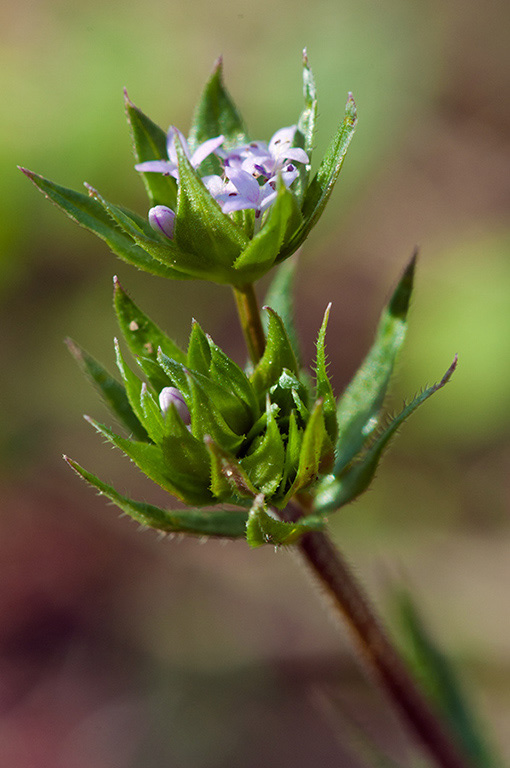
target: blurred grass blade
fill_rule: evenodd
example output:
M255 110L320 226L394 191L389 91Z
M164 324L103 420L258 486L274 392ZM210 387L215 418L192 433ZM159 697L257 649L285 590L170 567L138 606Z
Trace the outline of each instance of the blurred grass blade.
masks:
M415 253L405 271L389 303L381 317L374 342L367 356L339 401L337 410L338 436L334 473L338 475L359 451L378 425L378 416L385 397L397 355L404 343L407 327L407 315L412 291L417 253Z
M201 536L211 536L227 538L239 538L245 536L246 529L247 513L241 510L204 510L196 509L174 510L164 510L150 504L131 500L123 496L72 460L64 456L65 461L87 482L98 490L100 494L105 496L113 502L125 513L141 524L168 533L183 533Z
M392 596L402 634L404 648L408 661L424 690L448 723L470 760L470 764L477 768L502 768L503 763L490 747L459 683L454 667L447 657L437 645L425 627L411 594L404 588L397 588Z

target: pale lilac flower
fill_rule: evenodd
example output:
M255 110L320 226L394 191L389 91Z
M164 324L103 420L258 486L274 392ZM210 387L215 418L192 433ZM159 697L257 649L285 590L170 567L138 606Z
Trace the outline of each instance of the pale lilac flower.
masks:
M170 239L173 237L175 214L173 210L166 206L160 205L150 208L148 215L149 224L154 230L163 234Z
M155 160L139 163L134 166L136 170L144 173L149 172L161 173L164 175L170 175L178 180L179 176L178 169L178 159L176 145L176 136L178 136L182 145L183 150L193 167L197 168L206 158L220 147L224 140L223 135L213 138L207 140L198 146L196 150L191 154L187 141L183 134L175 127L170 126L167 136L167 148L168 160Z
M261 177L267 181L275 177L280 171L283 176L286 172L293 173L295 168L290 161L305 163L309 163L309 157L303 149L291 146L297 129L295 125L278 130L267 144L260 141L241 146L228 153L218 152L224 159L225 168L240 169L250 174L255 178ZM292 180L298 176L296 172Z
M182 420L185 424L190 424L190 414L181 392L176 387L164 387L159 394L159 402L162 413L166 414L171 405L173 404Z
M234 211L246 209L254 209L257 218L273 203L277 195L276 186L276 179L271 179L261 186L253 175L237 167L226 167L225 173L230 183L227 190L215 196L222 207L223 213L230 213Z

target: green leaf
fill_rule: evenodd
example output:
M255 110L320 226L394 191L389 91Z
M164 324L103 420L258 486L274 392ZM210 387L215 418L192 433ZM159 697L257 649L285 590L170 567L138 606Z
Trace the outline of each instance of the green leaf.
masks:
M216 435L211 431L216 418L218 427L225 425L225 436L228 440L232 440L237 444L239 439L237 435L241 435L251 427L252 421L252 415L247 405L235 394L217 383L210 377L191 370L161 353L158 358L163 369L169 376L174 384L183 394L192 415L192 424L193 434L202 439L207 434ZM193 405L193 392L200 395L197 404ZM199 388L200 392L190 386L192 380ZM200 411L200 403L206 408L205 412ZM232 429L237 433L234 440Z
M437 645L425 627L414 601L406 588L395 590L394 601L400 626L403 631L405 646L404 651L416 678L449 725L473 767L480 768L502 768L503 763L490 747L460 685L457 675L452 663Z
M114 503L125 513L141 524L168 533L183 533L200 536L214 536L228 538L240 538L245 536L246 531L247 513L242 510L198 510L194 509L176 510L164 510L150 504L131 500L123 496L72 460L64 456L65 461L86 481Z
M210 336L207 336L211 355L210 373L211 380L218 384L235 395L247 408L249 413L253 419L258 419L260 412L257 399L249 380L246 375L238 365L232 360L215 344Z
M144 417L144 423L151 438L156 444L160 444L163 440L165 436L165 419L152 393L148 390L147 385L143 382L140 397L140 403Z
M138 163L154 160L167 159L167 134L131 102L125 89L124 92L126 113L132 138L134 155ZM177 202L177 186L175 178L158 173L140 173L153 207L157 205L165 205L174 210Z
M110 442L124 452L139 468L144 474L170 493L187 504L193 504L204 505L210 503L214 500L209 490L200 482L201 478L193 475L180 473L175 468L175 463L167 461L161 447L151 444L132 441L122 438L103 425L86 416L87 421Z
M268 544L276 546L295 544L304 533L323 529L325 525L324 519L316 516L303 517L296 523L283 522L269 513L266 508L263 494L258 494L250 510L246 527L246 537L249 545L253 548Z
M103 366L68 337L66 345L84 373L99 391L107 406L131 434L138 440L147 441L149 436L132 409L123 386L105 370Z
M131 352L137 359L152 385L157 391L169 385L168 378L157 363L157 353L160 348L168 356L181 363L186 363L186 353L138 308L121 286L118 278L114 276L114 305L119 326ZM149 358L155 365L149 366L147 362Z
M314 139L315 127L317 119L317 98L314 77L308 59L306 48L303 52L303 85L304 107L297 124L298 129L304 137L304 149L307 153L311 162L311 157L314 147Z
M192 323L192 328L189 341L187 353L186 366L203 375L208 375L211 362L211 353L207 337L197 321L193 318Z
M154 439L151 434L151 429L147 424L141 402L142 381L136 376L126 363L122 354L118 340L114 339L115 352L116 356L116 363L124 383L126 394L132 409L136 416L147 431L152 441Z
M249 453L240 460L240 464L258 491L269 497L276 493L282 479L285 459L285 451L283 441L275 419L269 398L267 398L266 410L267 418L267 425L265 435L255 438Z
M229 280L232 273L224 268L231 266L249 242L242 230L225 214L206 188L187 158L177 136L176 147L179 165L179 189L174 231L174 238L176 245L185 251L194 253L207 264L211 262L221 275L222 267Z
M298 138L300 139L299 144L308 154L309 162L305 165L301 163L298 164L299 177L293 185L293 190L297 197L301 203L307 188L311 167L311 162L314 145L314 139L315 127L317 119L317 99L314 78L309 64L306 49L303 52L303 86L304 106L297 124L296 138L294 143L298 144Z
M264 396L271 386L276 384L285 368L297 375L298 367L296 357L282 320L276 312L270 307L264 307L269 315L268 330L266 347L263 355L250 378L251 383L255 391L260 395Z
M300 226L302 219L298 204L295 195L288 189L280 178L278 182L278 190L276 199L270 208L259 232L250 240L249 244L234 263L234 267L239 274L239 280L243 282L250 282L266 273L274 263L287 234L292 233Z
M324 406L323 401L319 400L312 411L302 438L297 472L291 487L285 495L282 501L278 503L279 507L283 508L293 496L314 482L323 470L325 460L333 458L333 446L330 440L325 427L323 410Z
M295 325L294 315L293 296L294 281L297 263L296 259L291 259L281 264L276 270L275 275L269 287L265 297L265 305L272 307L282 320L288 336L298 364L300 363L301 357L298 337ZM270 315L264 315L262 319L266 335L268 331L268 322Z
M356 106L353 97L349 95L344 118L322 161L316 174L306 192L302 210L304 224L284 248L280 256L282 258L295 252L306 238L319 219L328 201L340 173L348 147L353 136L357 121Z
M205 87L195 111L188 140L191 153L202 143L208 139L221 135L225 136L224 147L228 151L250 141L242 119L224 85L222 75L222 61L221 56L216 63L212 74ZM203 163L204 173L216 172L213 167L211 171L205 167L207 161Z
M231 503L241 503L243 499L252 499L256 496L257 491L235 457L215 443L210 436L205 436L204 441L211 456L211 489L215 497Z
M286 486L288 478L294 478L298 470L300 456L303 439L303 434L304 430L299 427L297 422L296 411L292 410L290 414L287 438L287 443L285 453L285 460L284 473L282 483L282 489Z
M203 379L196 372L186 371L190 395L190 401L188 405L191 415L191 421L192 433L198 440L202 440L208 435L224 449L235 454L244 440L243 434L236 434L228 423L235 422L233 409L226 411L232 402L228 397L228 393L222 391L218 385L211 386L212 382ZM242 406L238 400L236 407Z
M333 444L336 440L338 435L338 428L336 412L336 403L331 383L327 374L327 362L325 350L325 337L331 306L331 302L327 307L318 337L317 344L316 367L315 371L316 379L316 400L321 399L323 402L323 412L326 429Z
M339 401L337 413L338 429L338 439L334 474L339 474L358 452L377 426L379 413L385 397L397 355L404 343L407 327L407 314L412 292L416 258L414 254L399 283L387 307L381 317L374 342L367 356Z
M105 200L97 191L89 185L85 185L93 198L97 200L114 222L130 237L151 256L165 264L171 264L174 269L173 279L187 279L191 277L198 279L204 279L214 272L215 266L211 260L193 253L189 253L182 250L176 245L175 241L158 234L152 229L147 221L133 212L114 205Z
M322 514L326 512L336 510L348 503L365 491L370 485L383 452L398 429L409 416L425 401L448 382L457 365L457 356L441 380L421 393L398 414L375 440L360 460L350 465L339 474L334 473L326 477L319 486L315 499L314 507L317 512Z
M142 270L164 277L176 279L189 279L184 274L155 258L133 241L132 236L127 234L114 225L110 216L98 200L82 193L67 189L52 182L39 175L21 167L23 172L47 198L53 202L73 220L82 226L91 231L105 241L112 251L123 260Z

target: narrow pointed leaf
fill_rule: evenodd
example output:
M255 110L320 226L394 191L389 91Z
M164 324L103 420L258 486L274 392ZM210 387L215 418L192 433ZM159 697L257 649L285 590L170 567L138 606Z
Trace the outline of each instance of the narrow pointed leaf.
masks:
M160 446L166 462L171 466L173 471L184 477L198 488L202 488L202 493L209 494L210 490L210 457L203 441L195 438L190 432L177 411L176 407L172 403L165 416L165 437Z
M338 429L338 440L335 464L335 474L339 474L358 452L377 426L379 412L386 394L397 355L404 343L407 327L407 315L412 292L416 258L416 253L406 269L390 301L381 317L374 342L367 356L339 401L337 413Z
M105 241L112 251L123 260L142 270L164 277L176 279L189 279L169 265L155 258L134 242L132 237L117 227L111 217L97 200L85 194L62 187L26 169L21 169L42 193L62 210L73 220L82 226L91 231Z
M177 246L198 255L205 260L212 260L221 272L221 267L230 267L248 243L247 237L237 225L225 214L206 188L187 158L178 139L175 140L179 164L179 182L178 205L175 218L174 239Z
M210 436L206 436L204 442L211 456L211 489L214 495L224 501L228 500L234 503L239 503L244 499L252 499L256 496L257 491L238 461L228 452L219 447Z
M115 276L114 281L114 305L119 325L130 350L133 355L147 357L156 362L158 349L161 348L166 355L182 363L186 362L186 353L139 309L122 287Z
M211 388L203 384L198 375L193 372L187 372L189 390L191 398L189 407L191 415L191 424L193 436L202 441L207 434L224 449L235 454L241 445L244 438L242 434L236 434L228 423L224 414L226 409L218 407L218 401L216 396L210 396Z
M297 124L298 129L304 137L304 143L303 148L307 153L311 162L311 157L314 146L314 139L315 127L317 119L317 98L314 77L309 63L306 48L303 52L303 85L304 107Z
M208 335L208 339L211 355L210 376L213 381L234 394L238 398L244 403L253 419L256 419L260 413L258 402L253 389L248 378L242 369L232 360L214 343L212 339Z
M303 242L320 217L329 199L342 168L347 150L354 133L357 121L356 105L351 94L346 105L345 117L329 147L314 178L310 184L306 193L302 209L304 224L284 248L280 256L282 258L295 252Z
M104 369L102 365L70 339L65 339L68 348L82 370L99 391L107 406L129 432L137 439L143 441L148 441L147 432L135 414L130 404L124 387Z
M164 417L154 397L143 382L140 397L140 403L142 411L144 415L144 423L151 438L156 444L160 444L163 440L165 436L165 422Z
M290 259L279 266L265 296L265 304L273 309L280 317L284 325L298 364L300 363L301 356L298 337L295 325L293 299L294 281L297 263L295 259ZM270 315L265 314L262 319L265 331L267 335Z
M220 57L217 62L210 78L205 87L195 111L188 140L191 151L195 150L199 145L208 139L221 135L225 136L224 147L228 150L250 141L242 119L223 83L222 70L222 61ZM206 169L206 172L214 172Z
M266 409L267 417L267 425L265 434L255 439L250 453L240 460L240 464L257 490L268 497L276 493L282 479L285 460L285 451L283 441L274 416L270 403L268 398Z
M440 381L422 392L400 412L374 441L361 459L346 468L343 472L338 475L333 474L326 477L319 487L315 500L314 508L320 514L338 509L351 501L364 492L369 486L374 476L377 466L386 447L404 421L425 401L448 382L457 365L457 356L453 363Z
M307 532L324 529L325 524L324 518L316 516L309 516L301 518L299 522L293 523L284 522L269 514L264 502L264 498L261 493L255 500L249 514L246 526L246 537L249 545L253 548L268 544L275 546L288 545L294 544Z
M286 448L285 453L285 457L284 474L282 482L282 489L286 486L288 477L293 478L298 471L299 461L303 439L303 434L304 430L299 427L297 423L296 411L292 410L290 414Z
M329 437L334 444L338 434L338 428L336 412L336 403L332 387L327 372L327 362L325 350L325 337L331 306L331 302L327 307L319 333L317 343L316 368L315 372L316 378L316 400L321 399L323 402L323 409L324 421Z
M202 486L191 476L182 474L176 471L173 464L169 463L165 458L162 449L158 446L151 444L132 441L122 438L106 427L87 416L87 421L110 442L124 452L139 468L144 474L170 493L186 503L202 505L210 503L214 500L210 492Z
M192 328L189 341L187 353L186 366L203 375L208 375L211 362L211 353L207 337L197 321L193 319L192 324Z
M230 538L240 538L245 536L246 530L247 513L242 510L199 510L195 509L175 510L165 510L147 503L134 501L123 496L110 486L100 480L68 457L64 457L67 463L87 482L94 487L103 495L118 506L125 513L142 525L169 533L183 533L200 536L210 536Z
M114 342L117 366L123 380L127 397L133 411L148 433L152 440L150 430L145 422L145 416L141 404L142 381L136 376L126 363L122 354L118 340L116 338Z
M282 501L278 503L278 507L284 507L292 497L315 481L324 467L324 463L328 455L331 461L333 454L333 446L330 440L325 427L323 410L324 406L323 402L319 400L315 405L307 424L302 439L298 466L294 482Z
M167 158L167 136L165 131L158 126L130 101L125 90L125 108L133 143L133 150L137 163ZM141 173L145 187L150 198L152 206L161 205L169 206L174 211L177 201L177 189L176 180L172 177L157 173Z
M284 368L297 375L298 371L298 365L293 349L282 320L274 310L269 307L265 307L269 315L268 331L265 352L257 365L250 379L255 391L260 394L267 392L269 388L277 382Z
M307 153L309 161L306 165L301 163L298 166L299 176L293 186L293 191L301 203L308 185L311 166L311 162L314 145L314 136L317 117L317 99L314 78L309 64L306 49L303 52L303 86L304 106L297 124L297 129L295 143L302 147Z
M233 265L243 282L249 282L264 274L272 266L276 259L287 234L293 232L300 226L302 219L298 204L295 196L280 179L276 200L270 207L265 220L260 230L251 240Z
M204 278L214 271L214 263L209 259L180 249L173 240L158 235L150 226L147 220L143 219L133 212L117 206L107 201L92 187L86 185L90 194L104 209L111 218L122 230L128 236L139 246L151 256L165 264L170 264L174 272L171 276L177 279L188 279L189 277Z

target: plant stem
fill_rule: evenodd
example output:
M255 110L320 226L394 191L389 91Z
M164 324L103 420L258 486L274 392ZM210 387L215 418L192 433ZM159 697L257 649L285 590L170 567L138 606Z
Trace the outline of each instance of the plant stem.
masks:
M261 321L260 313L253 283L249 283L238 287L233 287L234 294L240 321L251 361L254 365L259 361L263 354L265 347L265 336Z
M297 547L305 561L330 596L346 621L355 638L361 655L416 736L441 768L467 768L470 764L464 759L410 675L400 655L389 639L367 596L341 555L328 536L322 532L309 532L301 538ZM297 504L292 502L280 514L283 520L295 522L303 513Z
M462 756L410 675L400 655L389 638L362 588L329 537L324 532L311 532L302 536L296 547L325 590L331 597L353 633L362 657L400 713L410 729L441 768L468 768L469 764ZM253 284L248 284L234 289L240 321L253 365L259 361L265 348L265 338ZM300 501L291 501L279 515L284 521L295 522L303 515L303 507ZM301 502L306 506L307 497Z

